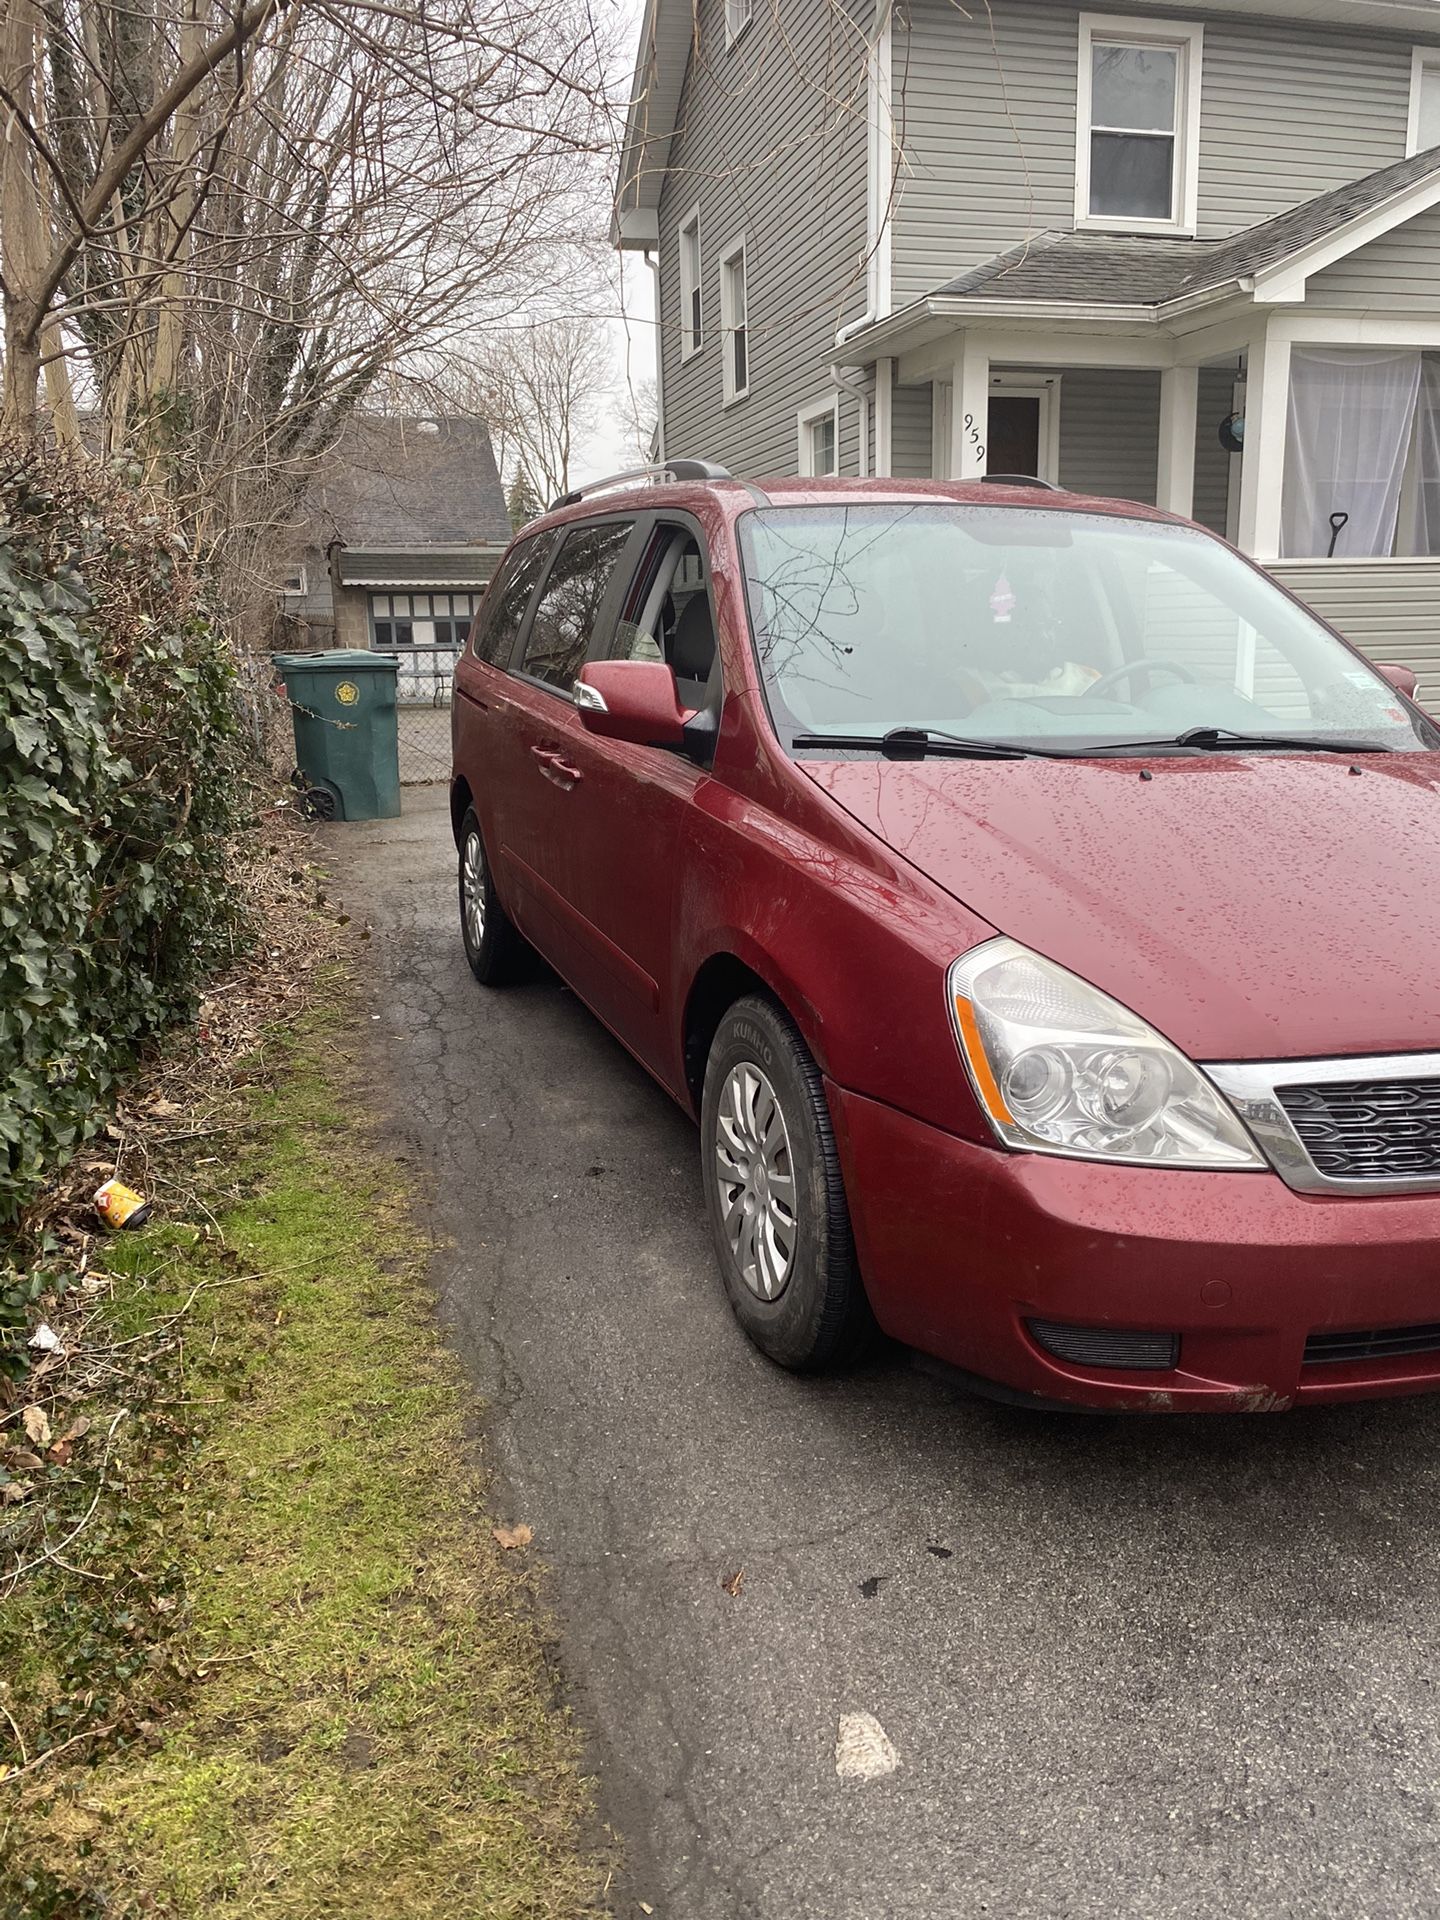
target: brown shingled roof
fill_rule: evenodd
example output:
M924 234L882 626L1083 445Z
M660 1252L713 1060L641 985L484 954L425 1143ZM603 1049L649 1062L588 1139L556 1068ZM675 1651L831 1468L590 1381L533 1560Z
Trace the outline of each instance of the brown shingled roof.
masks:
M352 419L309 488L305 512L306 538L323 549L337 538L352 547L401 547L428 544L507 543L512 531L488 430L481 421L466 417L420 417L358 412Z

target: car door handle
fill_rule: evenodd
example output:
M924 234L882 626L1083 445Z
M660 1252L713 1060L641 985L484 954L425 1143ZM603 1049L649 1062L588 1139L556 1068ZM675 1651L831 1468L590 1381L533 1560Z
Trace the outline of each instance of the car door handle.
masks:
M566 761L558 748L531 746L530 751L537 761L541 774L563 790L569 790L583 778L581 769Z

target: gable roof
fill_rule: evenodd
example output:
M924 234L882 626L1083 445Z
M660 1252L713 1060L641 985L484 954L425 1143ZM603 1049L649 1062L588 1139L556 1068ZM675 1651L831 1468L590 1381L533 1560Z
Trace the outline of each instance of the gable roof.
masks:
M444 416L434 418L362 412L353 415L308 490L304 512L306 541L324 548L337 539L352 547L400 548L429 545L508 544L511 527L489 432L484 423L472 417Z
M1432 181L1440 198L1440 147L1403 159L1220 241L1079 231L1047 231L934 289L933 296L1151 307L1227 287L1296 258L1321 240L1339 235L1392 202L1397 202L1397 224L1406 217L1405 196Z

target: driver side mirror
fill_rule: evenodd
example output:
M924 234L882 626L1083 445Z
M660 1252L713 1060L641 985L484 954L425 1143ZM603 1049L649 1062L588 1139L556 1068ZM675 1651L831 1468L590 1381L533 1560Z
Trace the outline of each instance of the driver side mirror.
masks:
M671 667L661 661L592 661L583 666L573 688L573 697L582 725L590 733L635 744L678 749L686 744L685 725L691 714L680 705L675 675Z
M1401 664L1386 664L1376 663L1377 671L1393 688L1412 701L1417 700L1418 677L1415 671Z

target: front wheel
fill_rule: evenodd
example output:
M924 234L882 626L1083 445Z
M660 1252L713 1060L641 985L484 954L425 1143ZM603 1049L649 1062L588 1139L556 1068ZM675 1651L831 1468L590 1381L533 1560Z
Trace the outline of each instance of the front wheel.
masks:
M722 1019L709 1052L702 1095L701 1140L706 1198L716 1255L733 1310L752 1341L775 1362L796 1371L821 1371L853 1357L871 1323L857 1267L839 1163L819 1069L789 1018L768 1000L749 996L735 1003Z
M462 935L466 957L473 974L482 984L494 986L508 982L522 970L527 945L502 908L497 897L476 813L472 807L466 810L459 838L459 903Z

